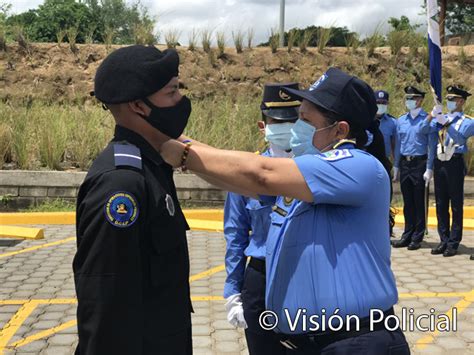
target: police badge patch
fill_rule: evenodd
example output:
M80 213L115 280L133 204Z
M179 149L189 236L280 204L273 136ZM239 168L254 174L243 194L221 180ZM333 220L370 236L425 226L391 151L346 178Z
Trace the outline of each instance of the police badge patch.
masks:
M327 161L337 161L342 159L349 158L353 157L353 156L349 149L336 149L323 153L320 157L323 159Z
M111 195L106 202L104 210L107 221L114 226L121 228L125 228L129 227L135 223L138 217L139 211L137 202L133 195L127 192L119 191L121 192L116 192Z

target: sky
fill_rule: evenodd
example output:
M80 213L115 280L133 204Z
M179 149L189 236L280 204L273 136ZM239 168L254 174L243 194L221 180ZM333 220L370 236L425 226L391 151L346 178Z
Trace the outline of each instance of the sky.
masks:
M171 31L180 31L180 43L186 44L191 30L208 30L227 33L230 43L230 34L234 31L241 30L245 32L250 28L255 32L255 43L266 41L272 28L277 28L279 24L279 18L280 0L174 0L170 1L148 0L141 0L142 4L148 8L150 13L158 18L157 31L161 33L161 41L163 41L164 34ZM295 27L304 28L311 25L322 26L336 25L341 27L345 26L351 30L359 33L363 36L372 33L379 24L385 33L390 27L387 23L388 18L393 17L407 16L411 23L425 24L426 18L420 14L423 0L389 0L367 1L343 0L286 0L285 30ZM18 13L36 7L44 0L1 0L12 4L12 13ZM131 2L135 0L126 0Z

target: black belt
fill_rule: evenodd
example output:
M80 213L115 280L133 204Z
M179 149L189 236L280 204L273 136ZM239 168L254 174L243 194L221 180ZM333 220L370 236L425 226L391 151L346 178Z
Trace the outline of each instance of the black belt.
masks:
M290 335L280 335L282 345L292 350L295 350L299 348L316 348L321 349L337 341L359 336L374 331L385 330L385 319L389 316L394 315L393 307L384 312L383 320L373 325L373 330L370 329L370 317L362 318L360 320L360 327L358 331L356 329L345 331L346 325L339 331L334 331L316 332L292 336ZM390 319L388 322L388 326L393 329L395 325L395 319ZM355 327L354 324L351 328Z
M260 259L252 257L251 257L248 265L258 271L262 273L266 273L265 260Z
M425 155L407 156L401 156L401 159L409 162L412 161L426 160L427 159L427 155L425 153Z

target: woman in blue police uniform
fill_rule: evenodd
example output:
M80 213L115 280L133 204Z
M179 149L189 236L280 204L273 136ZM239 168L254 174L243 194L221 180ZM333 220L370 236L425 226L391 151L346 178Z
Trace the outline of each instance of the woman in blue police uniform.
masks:
M474 133L474 121L464 114L463 107L467 99L471 94L459 86L448 86L446 97L449 114L444 115L435 108L431 114L436 117L431 123L438 134L438 139L433 141L432 149L436 151L436 158L434 164L434 175L436 206L438 225L438 232L440 239L439 245L430 252L435 255L442 254L446 257L454 256L462 239L463 219L464 179L466 172L464 157L468 150L467 141ZM452 212L452 225L450 229L450 220L449 207L450 203Z
M396 131L397 122L395 118L386 111L388 111L389 97L389 93L383 90L379 90L375 92L375 96L377 105L377 112L376 117L380 124L379 128L383 135L385 146L385 152L387 157L393 160L394 156L393 154L395 149L397 136L397 129Z
M405 91L405 102L408 112L400 117L397 122L397 139L395 151L394 170L393 181L399 180L403 197L404 206L403 210L405 222L405 228L400 240L393 241L392 245L397 248L405 247L409 250L416 250L420 248L423 240L426 228L426 212L425 187L433 177L434 152L430 147L429 141L433 139L434 130L430 129L430 123L428 119L428 115L421 106L426 93L412 86L406 86Z
M389 209L389 177L381 163L375 157L357 148L363 147L367 140L366 128L373 122L376 112L374 92L366 83L335 68L330 68L308 91L286 90L291 97L303 100L300 110L300 118L293 128L291 144L295 159L261 157L249 153L228 151L161 138L159 142L161 154L168 163L174 166L184 165L191 170L209 176L222 186L250 196L287 196L289 206L282 207L280 197L272 217L272 225L267 241L266 261L267 275L266 306L281 319L276 328L284 344L294 352L305 354L409 354L409 349L401 329L390 331L380 326L371 331L367 323L370 309L379 308L386 317L391 314L398 297L394 276L390 267L390 248L388 223ZM293 330L285 319L287 313L292 317L297 316L297 309L306 310L307 315L322 316L323 312L357 316L361 318L359 331L310 331L304 328L300 317Z
M285 354L285 349L274 333L263 330L259 325L259 316L265 309L265 244L271 221L272 204L248 197L230 192L227 197L224 210L224 234L227 242L225 262L227 274L224 290L229 322L235 326L245 328L245 332L249 353L254 355L263 354ZM263 120L258 122L260 130L265 133L265 139L269 144L269 148L261 155L269 157L292 157L290 145L291 129L298 117L299 101L293 100L282 90L283 86L298 89L298 83L265 85L261 107ZM246 268L246 264L248 256L250 260Z
M76 221L77 237L77 250L73 263L76 292L78 301L77 317L79 341L75 355L103 355L192 354L191 317L192 310L189 285L189 261L186 237L187 224L178 202L171 167L164 162L152 143L158 129L172 137L179 137L183 131L191 111L190 101L181 95L178 89L178 55L175 50L160 51L154 47L130 46L113 51L100 65L95 76L95 96L110 110L116 122L114 139L95 160L79 190Z

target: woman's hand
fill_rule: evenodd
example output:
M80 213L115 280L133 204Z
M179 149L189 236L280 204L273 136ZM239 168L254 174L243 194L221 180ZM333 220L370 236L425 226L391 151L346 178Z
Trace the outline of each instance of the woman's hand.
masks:
M162 144L160 149L160 153L165 162L172 166L173 168L177 168L181 166L181 162L185 146L186 145L175 140L170 139Z

